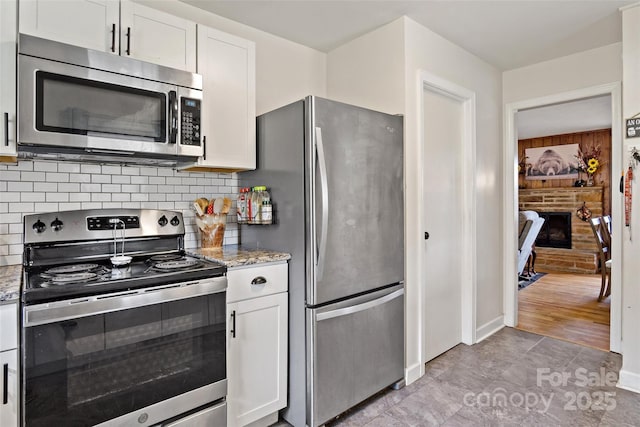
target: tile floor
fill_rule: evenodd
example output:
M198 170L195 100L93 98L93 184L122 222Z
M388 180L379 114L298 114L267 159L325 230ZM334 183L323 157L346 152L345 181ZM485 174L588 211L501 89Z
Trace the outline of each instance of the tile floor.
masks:
M622 356L510 328L505 328L475 346L459 345L427 364L426 375L403 389L383 391L329 423L329 427L458 426L640 426L640 394L614 388Z

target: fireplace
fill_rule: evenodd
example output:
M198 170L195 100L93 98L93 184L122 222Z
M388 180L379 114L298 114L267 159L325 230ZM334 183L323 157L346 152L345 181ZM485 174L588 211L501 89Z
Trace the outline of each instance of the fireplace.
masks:
M572 245L571 234L571 218L572 216L570 212L539 212L540 217L544 218L545 222L536 240L536 246L540 247L561 248L571 249Z

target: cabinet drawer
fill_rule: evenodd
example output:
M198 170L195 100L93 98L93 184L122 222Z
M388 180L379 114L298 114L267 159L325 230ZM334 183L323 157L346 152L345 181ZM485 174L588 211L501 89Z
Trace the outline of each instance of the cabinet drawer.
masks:
M18 347L18 338L17 334L18 330L18 311L17 304L13 303L0 305L0 351L10 350Z
M232 302L288 291L288 263L277 264L265 266L261 265L242 268L235 270L229 270L227 274L228 281L227 302Z

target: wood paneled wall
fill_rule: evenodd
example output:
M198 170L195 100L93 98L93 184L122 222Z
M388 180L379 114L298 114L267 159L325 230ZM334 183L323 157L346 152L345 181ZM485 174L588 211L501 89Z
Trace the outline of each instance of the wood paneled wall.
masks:
M528 139L518 140L518 159L524 159L525 149L530 148L570 144L580 144L581 149L595 144L600 146L601 154L601 166L594 176L596 186L602 186L604 190L603 211L604 215L611 215L611 184L610 180L611 172L610 168L611 162L611 129L598 130ZM531 189L561 187L573 187L575 179L530 180L525 180L525 176L522 172L519 176L519 188L527 188ZM582 179L586 181L586 173L583 173Z

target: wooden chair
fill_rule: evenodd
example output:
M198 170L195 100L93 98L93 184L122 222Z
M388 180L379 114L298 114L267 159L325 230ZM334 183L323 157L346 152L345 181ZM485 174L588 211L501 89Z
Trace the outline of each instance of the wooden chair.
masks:
M605 236L607 239L610 246L611 241L612 225L611 221L611 217L610 215L606 215L602 217L603 229L605 232Z
M602 217L592 217L589 221L594 234L599 253L599 263L602 277L601 282L601 288L598 300L600 301L604 298L610 295L611 289L611 269L610 238L607 238L608 232L606 225L602 219Z

